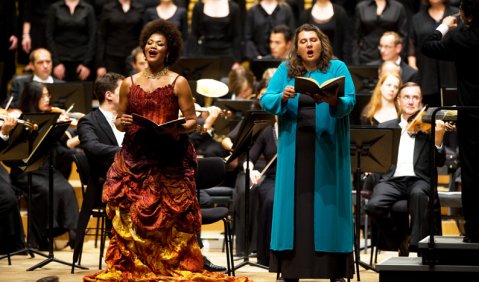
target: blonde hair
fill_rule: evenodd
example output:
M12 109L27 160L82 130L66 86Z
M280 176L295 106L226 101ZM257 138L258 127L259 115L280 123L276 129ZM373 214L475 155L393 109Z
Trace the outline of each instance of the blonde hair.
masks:
M365 107L361 115L365 119L372 125L374 116L379 110L382 106L381 92L381 88L387 78L392 77L397 78L399 82L398 89L401 88L402 83L399 74L395 73L388 73L383 75L382 75L375 87L373 93L369 102ZM397 103L394 103L397 113L399 110ZM398 90L397 95L400 91Z

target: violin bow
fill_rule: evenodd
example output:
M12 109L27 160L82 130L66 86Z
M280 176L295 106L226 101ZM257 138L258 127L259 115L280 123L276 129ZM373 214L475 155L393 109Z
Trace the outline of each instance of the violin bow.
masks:
M274 161L276 160L277 156L277 154L276 153L273 157L267 164L263 169L260 174L260 180L266 172ZM262 182L260 181L259 180L257 184L253 184L248 188L251 189L260 184Z

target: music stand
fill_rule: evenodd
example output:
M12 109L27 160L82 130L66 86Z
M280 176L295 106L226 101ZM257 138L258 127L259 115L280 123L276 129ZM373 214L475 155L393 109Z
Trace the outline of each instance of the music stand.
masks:
M360 221L361 203L360 198L361 186L360 181L362 171L378 173L384 173L388 171L391 165L397 162L398 149L401 132L401 128L382 128L360 127L351 127L350 132L351 160L351 169L356 171L356 193L355 216L355 232L354 249L355 249L357 280L360 281L359 269L359 265L366 269L370 269L376 271L372 266L360 260L360 246L359 242L360 230Z
M264 72L268 69L271 68L277 68L283 60L276 59L270 58L272 59L255 59L251 61L250 60L250 65L249 67L251 71L255 76L257 80L257 81L261 81L263 77Z
M25 172L31 172L38 169L43 165L44 161L48 153L49 161L49 187L48 204L48 214L49 236L49 251L48 255L33 250L31 251L47 258L34 266L27 269L27 271L31 271L37 268L42 267L52 261L74 267L75 266L83 269L87 268L69 263L55 258L53 253L54 249L53 235L53 217L54 213L52 204L54 200L53 193L53 188L54 152L51 145L59 140L63 135L66 129L70 126L70 122L56 122L60 113L34 113L21 115L24 120L29 120L38 125L38 131L35 131L35 134L30 134L27 143L25 143L25 138L20 138L16 146L7 147L4 154L8 157L8 152L13 152L16 150L23 150L27 144L29 149L25 151L26 158L18 159L13 163L20 167ZM28 208L30 209L31 205L31 191L29 191L29 198ZM31 174L29 174L29 190L31 189ZM28 224L28 228L30 228L31 221L29 213Z
M364 66L348 66L348 69L351 75L357 94L366 93L371 93L374 89L377 83L378 79L378 66L371 66L368 65Z
M440 90L441 106L443 107L452 106L456 106L461 105L459 96L457 88L443 87L442 86Z
M61 108L66 110L72 105L74 105L73 110L75 112L87 113L91 111L92 107L92 91L86 91L92 86L81 82L64 82L60 83L45 84L51 96L50 103L53 106Z
M247 265L259 267L264 269L268 269L268 267L260 264L249 262L249 241L248 237L249 231L249 191L250 183L249 160L249 151L260 132L267 126L274 123L274 115L263 111L248 111L245 116L240 128L238 137L234 142L232 153L227 162L228 163L241 156L246 155L245 189L245 214L244 218L245 226L243 233L245 237L244 239L243 262L232 268L235 270Z
M215 133L219 135L227 135L237 124L246 114L247 112L251 110L254 100L241 100L221 99L217 99L215 105L223 110L231 111L232 116L227 118L217 118L214 123Z
M16 146L19 144L23 144L25 140L33 140L32 136L34 129L29 129L22 124L18 123L16 127L10 132L10 138L8 139L6 147L0 152L0 160L5 161L15 161L19 160L28 156L28 146L25 148ZM33 258L35 253L39 255L45 255L30 248L28 241L27 241L24 248L20 250L15 251L11 253L8 251L6 255L0 256L0 260L6 258L8 259L8 265L11 265L11 256L22 254L27 251L31 258ZM30 232L30 225L31 219L29 216L27 219L27 227L28 235ZM28 201L28 211L30 210L31 198L31 194L29 190Z

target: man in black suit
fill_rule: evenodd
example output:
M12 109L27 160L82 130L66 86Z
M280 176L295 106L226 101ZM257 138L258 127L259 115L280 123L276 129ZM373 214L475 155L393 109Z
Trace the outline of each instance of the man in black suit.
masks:
M441 166L445 160L445 151L442 144L446 126L443 121L436 121L436 127L435 140L431 140L430 135L420 131L412 135L407 131L408 119L418 112L422 101L422 96L420 88L416 83L411 82L405 84L401 89L398 95L397 101L402 112L401 116L397 119L381 123L378 127L387 128L402 128L399 146L397 164L392 165L389 171L383 175L374 189L371 197L365 207L366 212L378 226L381 232L385 235L387 240L398 245L402 240L391 215L391 206L396 202L402 199L408 199L408 207L411 220L411 232L409 246L409 250L417 251L418 242L429 234L430 222L428 204L432 194L430 185L431 177L431 167L430 156L431 142L435 141L436 166Z
M396 32L391 31L387 31L381 36L378 47L381 58L381 61L377 61L370 64L371 65L379 65L383 62L387 61L391 61L395 63L400 67L401 71L401 79L403 83L410 82L418 82L418 78L417 71L406 63L401 57L401 53L403 52L403 40L400 35Z
M451 16L444 18L442 23L426 40L422 48L423 53L436 59L454 61L456 66L460 106L479 106L479 71L477 67L479 63L479 0L462 0L460 6L461 18L465 24L458 29L457 18ZM475 111L459 111L457 123L461 170L462 200L465 223L465 233L464 242L479 243L479 161L479 132L477 128L479 121L479 112Z
M109 168L113 162L115 153L119 150L123 140L124 132L120 132L114 125L118 107L120 86L124 78L122 75L114 73L108 73L103 76L98 78L94 84L94 93L100 104L98 109L89 113L80 119L77 126L81 147L87 156L90 167L90 172L89 181L84 197L79 217L76 242L75 243L75 253L79 248L83 242L83 237L93 208L103 205L101 201L102 188ZM107 219L107 229L111 228L111 222Z
M42 48L38 48L31 52L30 57L30 62L32 66L33 75L25 75L15 76L12 81L12 85L11 87L10 94L5 102L5 105L10 98L13 97L11 102L10 107L15 108L19 107L20 100L26 84L30 82L35 81L43 83L57 83L62 81L55 78L51 76L52 72L52 60L51 53L46 49Z

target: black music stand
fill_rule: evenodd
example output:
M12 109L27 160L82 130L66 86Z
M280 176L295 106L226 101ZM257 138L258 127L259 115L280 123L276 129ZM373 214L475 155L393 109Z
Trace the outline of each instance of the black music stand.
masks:
M354 238L355 260L357 276L357 280L360 281L359 269L359 265L366 269L376 270L372 266L360 260L360 246L359 242L360 232L360 224L361 202L360 200L361 188L360 180L362 171L378 173L384 173L388 171L391 165L397 162L398 149L401 132L401 128L382 128L360 127L351 127L350 132L351 160L351 169L355 170L356 192L355 217L355 234Z
M232 130L233 130L240 120L245 116L247 112L251 110L254 102L253 100L241 100L221 99L217 99L214 105L224 110L230 111L232 113L231 117L225 118L219 118L215 120L214 126L216 134L221 135L226 135Z
M377 83L378 79L378 66L366 65L352 65L347 67L351 75L357 94L361 94L365 93L368 94L372 92Z
M10 134L10 138L7 142L7 146L0 153L0 160L5 161L17 161L24 158L28 156L29 152L28 149L28 145L26 149L17 145L22 144L27 140L32 140L33 132L39 129L30 129L26 127L22 124L18 123L16 127L12 131ZM27 241L24 248L20 250L0 256L0 260L6 258L8 259L8 265L11 265L11 256L22 254L26 252L33 258L34 254L45 255L30 248L28 241ZM30 217L27 217L27 226L28 234L30 231ZM29 192L28 201L28 211L30 208L31 200L31 196Z
M54 199L53 194L53 189L54 151L51 145L59 140L69 126L71 122L56 122L60 113L34 113L30 114L25 114L21 117L38 125L38 131L35 131L34 134L30 134L27 142L24 138L20 138L15 147L9 147L4 151L7 156L9 151L12 155L17 149L16 148L24 149L26 144L29 150L25 150L27 156L13 163L18 166L25 172L29 173L40 168L48 154L49 162L49 189L48 202L53 203ZM32 251L47 258L33 267L28 268L27 271L31 271L43 266L53 261L74 267L75 266L83 269L87 268L69 263L55 258L53 253L54 249L53 234L53 217L54 213L52 204L48 204L49 243L49 251L48 255L36 251ZM29 191L29 200L28 207L30 210L31 204L31 191ZM29 188L31 188L31 174L29 174ZM29 214L28 224L29 229L31 220ZM28 246L28 238L27 243Z
M283 60L271 58L269 59L255 59L250 61L250 65L249 67L252 72L255 76L257 80L257 81L261 81L263 77L264 72L268 69L271 68L277 68Z
M245 241L244 245L243 262L234 267L235 270L247 265L259 267L264 269L268 269L268 267L260 264L249 262L249 241L248 237L249 231L249 190L250 184L249 161L249 151L260 132L267 126L274 123L274 115L263 111L248 111L240 128L238 138L234 142L232 153L227 162L228 163L245 154L246 156L245 188L245 215L244 217L245 227L243 231L245 236L244 241Z
M51 96L50 105L61 108L66 110L72 105L74 105L72 112L89 113L92 109L92 95L91 84L87 83L79 82L60 82L58 83L45 84Z
M441 105L442 107L455 106L461 105L463 103L460 103L460 99L457 88L447 87L441 87L440 91Z

